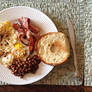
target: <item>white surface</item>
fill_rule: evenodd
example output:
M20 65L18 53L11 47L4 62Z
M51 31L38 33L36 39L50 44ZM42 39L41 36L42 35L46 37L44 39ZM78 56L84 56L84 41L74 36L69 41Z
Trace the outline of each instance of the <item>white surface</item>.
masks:
M36 9L31 8L22 6L17 6L19 7L14 7L6 9L0 12L0 21L7 21L5 20L11 21L16 19L22 16L24 17L28 17L41 29L42 33L53 32L57 32L57 30L55 26L51 20L44 14L38 10ZM35 74L30 74L32 73L25 75L26 76L22 79L13 75L10 70L6 68L1 65L0 66L0 81L7 82L5 83L20 85L29 84L37 81L41 79L49 73L53 68L53 66L47 65L43 63L40 63L39 68Z

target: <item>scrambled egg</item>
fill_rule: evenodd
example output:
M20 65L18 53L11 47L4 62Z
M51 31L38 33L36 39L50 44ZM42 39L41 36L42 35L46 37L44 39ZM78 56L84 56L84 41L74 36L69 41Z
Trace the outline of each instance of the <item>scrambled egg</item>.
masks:
M12 63L14 56L10 53L8 54L4 57L2 59L2 63L6 68L8 66Z
M14 46L16 50L20 49L22 46L23 48L22 44L18 43L16 44L14 45L16 46Z
M0 34L3 34L9 32L9 31L11 28L10 22L8 21L4 22L1 22L0 25Z
M1 22L0 25L0 36L2 36L2 38L0 44L0 50L4 51L3 52L3 55L0 56L0 63L7 67L12 63L14 58L19 58L23 59L28 52L29 51L29 47L26 46L21 43L18 39L18 32L16 30L15 31L11 25L12 24L8 21L4 22Z

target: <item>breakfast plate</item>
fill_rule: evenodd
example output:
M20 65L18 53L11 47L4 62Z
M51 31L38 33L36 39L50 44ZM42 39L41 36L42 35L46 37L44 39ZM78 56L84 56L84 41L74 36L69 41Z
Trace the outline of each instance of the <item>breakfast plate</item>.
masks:
M40 28L41 32L41 34L44 34L50 32L57 32L57 29L54 24L45 14L38 10L33 8L22 6L15 6L17 7L13 7L5 9L0 12L0 19L1 23L3 21L9 21L13 22L13 20L15 20L21 17L27 17L31 19L36 26ZM47 75L53 68L54 66L49 65L45 64L42 61L39 65L39 67L36 73L34 74L30 74L32 73L27 74L22 78L14 76L9 69L4 67L1 64L0 67L0 81L10 84L19 85L23 85L33 83L41 79Z

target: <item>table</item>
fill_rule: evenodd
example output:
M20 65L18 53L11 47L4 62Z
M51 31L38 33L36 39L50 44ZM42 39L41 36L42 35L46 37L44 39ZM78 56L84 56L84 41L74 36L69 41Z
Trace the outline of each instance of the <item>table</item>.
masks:
M76 86L63 86L49 85L28 85L24 86L0 86L0 92L92 92L92 87Z

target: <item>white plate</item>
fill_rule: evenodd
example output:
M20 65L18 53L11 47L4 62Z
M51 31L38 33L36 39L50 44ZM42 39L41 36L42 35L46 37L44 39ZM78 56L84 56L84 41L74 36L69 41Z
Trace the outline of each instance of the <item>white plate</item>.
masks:
M40 30L41 29L43 33L52 32L57 32L57 30L53 22L44 14L40 11L36 9L23 6L15 6L17 7L13 7L6 9L2 10L0 13L0 21L4 21L8 20L9 21L14 20L21 17L21 16L25 17L29 17L39 28L40 26ZM41 62L39 66L39 68L35 74L30 74L32 73L25 75L26 76L22 79L13 75L10 70L6 68L1 65L0 66L0 81L5 82L11 84L20 85L29 84L37 81L41 79L47 75L53 68L53 66L48 65Z

